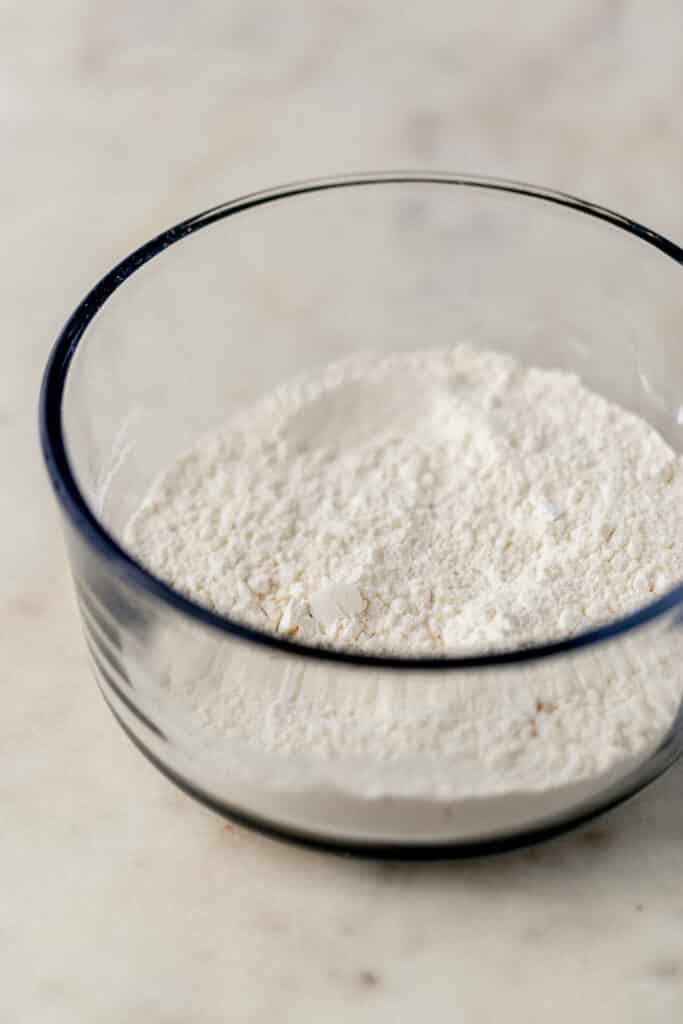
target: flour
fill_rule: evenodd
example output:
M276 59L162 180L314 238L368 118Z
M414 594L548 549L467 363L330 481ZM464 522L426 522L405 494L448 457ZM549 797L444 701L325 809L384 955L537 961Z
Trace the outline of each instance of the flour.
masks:
M524 367L509 356L460 345L452 349L386 356L360 355L285 384L187 452L156 483L127 528L126 543L145 564L173 587L221 614L292 640L370 653L440 656L518 647L568 636L633 610L683 577L683 549L679 527L683 496L682 462L647 423L585 389L574 374ZM343 757L362 758L385 774L365 773L364 793L419 791L431 797L488 796L520 788L543 790L604 774L650 747L668 728L680 698L678 683L636 660L622 663L598 652L603 662L584 676L554 660L552 669L519 678L509 692L490 678L397 700L398 682L384 682L370 702L277 678L254 687L234 673L194 701L195 718L208 735L240 740L256 750L317 756L338 788L345 788Z
M459 346L453 350L375 358L359 357L287 384L180 459L159 482L129 526L126 540L147 565L179 590L220 613L291 638L373 653L436 654L518 646L569 635L625 613L671 586L683 575L683 545L678 540L683 484L679 459L648 424L585 389L575 375L523 368L508 357Z

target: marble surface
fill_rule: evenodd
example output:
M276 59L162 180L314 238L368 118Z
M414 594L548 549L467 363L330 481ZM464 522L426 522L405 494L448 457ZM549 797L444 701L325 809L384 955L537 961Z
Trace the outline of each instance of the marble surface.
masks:
M65 316L96 277L128 249L181 216L241 192L298 177L391 165L479 171L551 184L623 210L680 241L683 237L680 35L683 23L679 1L544 2L522 13L516 5L351 3L120 2L33 2L0 6L0 121L3 136L1 286L5 363L0 380L0 441L5 477L0 495L2 681L4 697L0 728L0 1020L14 1024L75 1021L132 1022L408 1021L617 1022L670 1022L683 1014L683 764L640 797L581 832L533 849L485 860L425 866L365 862L296 850L225 823L172 788L128 745L99 698L86 664L55 509L40 463L35 432L36 391L50 343Z

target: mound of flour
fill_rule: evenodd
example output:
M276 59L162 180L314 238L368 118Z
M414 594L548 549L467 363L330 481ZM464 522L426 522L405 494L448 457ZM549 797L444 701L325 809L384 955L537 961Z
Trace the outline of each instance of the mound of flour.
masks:
M434 655L514 647L570 635L630 611L683 577L683 543L678 535L683 497L681 461L650 425L586 389L575 375L523 367L508 356L460 345L453 349L378 357L361 355L287 383L187 452L161 477L129 525L125 541L154 573L207 607L253 626L298 640L365 652Z
M683 577L682 462L647 423L585 389L575 375L524 367L507 356L460 345L451 350L386 356L361 355L287 383L187 451L156 483L127 528L126 543L151 570L194 600L245 623L299 641L371 653L436 655L508 648L566 636L634 609ZM165 684L196 726L197 750L245 796L253 782L255 810L278 819L291 802L291 820L378 829L397 834L428 828L437 836L476 835L533 821L597 792L645 757L667 733L681 701L677 636L665 623L656 639L644 644L639 633L586 651L579 658L533 661L505 672L405 673L347 671L327 662L264 657L261 648L219 644L198 656L160 635L154 671L167 659ZM272 789L272 807L257 804Z

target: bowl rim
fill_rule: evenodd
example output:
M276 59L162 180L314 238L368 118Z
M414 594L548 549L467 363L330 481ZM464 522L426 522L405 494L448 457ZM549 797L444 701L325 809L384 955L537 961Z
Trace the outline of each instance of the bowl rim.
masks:
M73 311L54 343L43 375L39 403L39 432L44 460L58 501L71 526L98 556L107 559L108 567L128 583L189 618L233 638L298 657L390 670L431 670L476 669L537 660L591 646L641 627L683 603L683 581L660 597L622 617L550 643L464 656L413 657L396 655L374 655L299 643L234 621L192 601L155 576L122 547L100 521L81 492L67 454L62 417L65 388L71 361L90 323L111 296L132 274L172 245L215 222L272 202L349 187L407 184L455 186L506 193L552 204L601 220L640 239L683 266L683 249L662 235L610 209L565 193L513 180L470 174L404 170L356 173L301 181L243 195L183 220L131 252L99 280Z

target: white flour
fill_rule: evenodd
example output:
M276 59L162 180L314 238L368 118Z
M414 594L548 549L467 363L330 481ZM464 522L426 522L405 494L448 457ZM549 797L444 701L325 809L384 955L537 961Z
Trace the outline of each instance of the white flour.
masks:
M197 601L246 623L299 640L372 653L454 654L513 647L565 636L623 614L668 588L683 576L683 545L678 534L683 496L682 462L648 424L587 390L574 375L525 368L509 357L460 345L451 350L353 358L286 384L180 458L154 487L127 529L126 542L151 570ZM254 686L234 672L195 699L196 719L208 736L223 736L269 752L316 756L337 788L345 788L344 758L363 758L383 771L352 782L366 794L413 792L442 799L544 789L599 776L650 748L669 726L681 693L667 667L620 662L608 652L583 675L557 661L508 687L480 673L455 687L392 698L399 684L384 681L371 700L340 699L339 692L282 677Z

